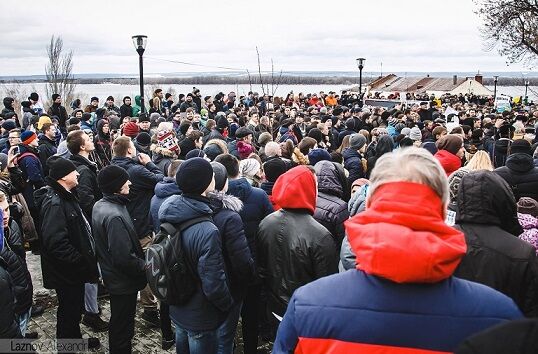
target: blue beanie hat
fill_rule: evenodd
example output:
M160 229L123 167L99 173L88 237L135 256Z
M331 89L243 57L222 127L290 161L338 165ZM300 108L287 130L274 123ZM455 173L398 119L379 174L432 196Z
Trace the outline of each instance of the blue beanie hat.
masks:
M313 149L308 153L309 165L314 166L317 162L325 160L330 161L331 161L331 156L326 150L319 148L315 149Z

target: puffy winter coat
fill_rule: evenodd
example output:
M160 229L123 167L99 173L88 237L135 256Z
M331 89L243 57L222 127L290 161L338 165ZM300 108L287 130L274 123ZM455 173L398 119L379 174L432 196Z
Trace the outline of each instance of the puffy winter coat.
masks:
M28 270L25 258L25 253L21 231L16 222L12 220L9 225L9 228L4 230L4 247L0 252L0 258L3 258L7 265L7 269L12 279L15 296L15 314L21 314L26 313L32 305L32 298L33 288L31 276Z
M254 263L245 234L242 221L239 213L243 207L242 202L236 197L215 191L210 194L211 205L214 212L213 219L215 225L220 231L224 261L228 283L231 293L235 301L242 301L246 293L247 286L252 279L255 270Z
M195 275L199 280L197 290L186 304L179 306L170 306L170 318L184 328L193 331L205 331L217 329L226 318L233 301L227 282L222 253L221 237L216 226L211 221L203 221L190 227L183 231L181 240L186 259L192 269L196 271ZM162 223L167 222L178 225L192 219L204 216L212 216L209 199L198 196L174 195L167 199L162 205L159 211L159 218Z
M461 159L457 156L446 150L439 150L434 156L440 163L445 172L447 177L457 170L461 167Z
M180 195L181 191L177 185L174 177L164 177L163 181L159 182L155 187L155 195L151 198L150 210L154 232L158 232L160 228L160 223L158 215L159 210L163 202L169 197L173 195Z
M20 338L21 334L14 310L15 308L15 299L13 282L7 270L7 265L4 260L0 257L0 338L5 339Z
M154 191L155 186L158 182L163 180L164 176L160 169L152 162L147 163L145 166L141 165L138 160L125 157L113 157L112 164L123 168L128 172L131 183L129 197L130 201L127 206L139 238L145 238L153 229L150 216L150 206Z
M517 201L520 197L529 197L538 200L538 167L534 167L534 162L532 156L524 153L514 153L516 154L509 155L504 166L496 169L495 173L499 174L510 186Z
M168 169L173 160L177 159L178 155L174 151L161 147L156 144L152 144L150 148L152 152L152 162L157 166L164 176L168 176Z
M283 208L268 216L261 222L258 234L258 262L260 275L269 292L268 308L279 315L283 314L291 296L296 289L314 280L336 272L338 259L333 238L329 231L312 217L315 211L316 197L315 177L306 166L298 166L286 172L277 179L272 193L277 204Z
M245 233L253 259L256 261L256 242L258 230L261 221L268 215L273 212L273 208L266 193L261 189L251 186L245 178L240 178L235 180L229 180L228 194L235 196L242 201L244 206L239 213L243 222Z
M434 191L425 185L406 182L395 182L382 185L371 198L369 208L346 222L346 229L352 246L360 261L356 269L317 280L296 290L280 325L272 353L448 353L453 352L461 341L471 335L505 320L520 318L521 314L511 299L489 287L452 277L453 272L465 252L465 240L462 233L444 224L442 215L443 203Z
M126 207L128 198L120 195L106 195L94 204L92 219L92 228L96 246L96 251L104 283L111 294L118 295L133 294L146 287L145 262L144 255L135 229Z
M337 252L339 251L343 239L345 235L344 223L349 217L349 213L347 209L347 203L343 200L345 192L347 188L347 182L345 174L341 166L329 161L320 161L315 165L315 169L318 183L318 193L314 215L314 219L327 228L327 229L333 236Z
M537 249L537 255L538 253L538 218L535 217L529 214L524 214L518 213L518 220L523 229L523 233L519 235L519 238L527 242Z
M462 178L458 195L458 213L456 217L457 228L464 232L467 245L467 253L454 274L458 277L487 285L511 297L525 314L531 316L538 316L538 265L534 247L516 237L523 232L517 218L516 203L508 185L497 174L487 171L476 171L468 174Z
M41 242L41 262L44 288L54 289L69 285L73 285L97 282L98 274L94 248L94 243L90 227L90 221L85 219L75 194L69 192L55 181L48 178L48 186L42 188L35 192L36 205L40 212Z

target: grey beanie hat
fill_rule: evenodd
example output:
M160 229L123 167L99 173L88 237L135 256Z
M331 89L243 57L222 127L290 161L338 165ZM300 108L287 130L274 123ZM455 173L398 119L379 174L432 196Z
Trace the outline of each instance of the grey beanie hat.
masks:
M211 162L211 165L213 169L215 181L215 189L218 191L222 191L226 183L227 177L228 179L227 172L227 171L224 165L218 162Z
M359 133L355 133L351 135L349 140L350 146L351 149L355 150L359 150L365 145L367 141L365 137L361 134Z
M409 137L411 139L415 141L419 141L422 140L422 134L419 128L417 127L413 127L410 132Z
M411 130L410 128L406 127L401 130L401 134L405 135L405 136L409 137Z

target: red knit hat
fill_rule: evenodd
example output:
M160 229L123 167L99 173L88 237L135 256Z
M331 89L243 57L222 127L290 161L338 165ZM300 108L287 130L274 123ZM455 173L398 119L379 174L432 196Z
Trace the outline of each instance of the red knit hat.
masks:
M131 138L135 138L138 134L139 133L139 129L138 125L134 122L128 122L123 128L123 135L127 136Z

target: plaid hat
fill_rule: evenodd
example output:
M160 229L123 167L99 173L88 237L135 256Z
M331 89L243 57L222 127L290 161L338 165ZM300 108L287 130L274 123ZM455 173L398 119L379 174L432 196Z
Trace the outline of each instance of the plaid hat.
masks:
M128 122L123 128L123 135L127 136L131 138L135 138L138 134L139 133L139 129L138 125L134 122Z
M169 130L163 130L158 133L157 138L157 143L159 147L172 151L179 155L180 151L180 149L176 139L173 132Z
M37 135L33 132L28 130L24 130L26 131L22 132L21 136L20 136L22 143L27 145L31 143L33 140L37 139Z

